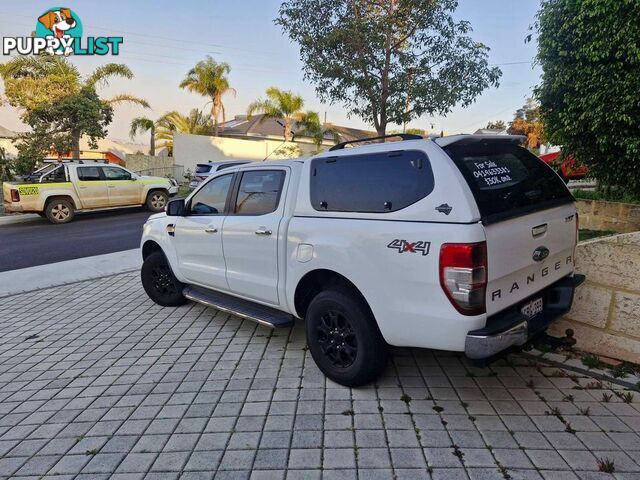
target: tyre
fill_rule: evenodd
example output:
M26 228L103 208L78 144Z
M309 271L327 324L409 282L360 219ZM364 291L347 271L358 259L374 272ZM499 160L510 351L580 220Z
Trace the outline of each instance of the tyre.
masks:
M157 190L149 193L146 202L146 206L150 211L155 212L160 212L164 210L168 202L169 196L167 192L161 190Z
M322 372L330 379L345 386L354 387L366 384L378 377L385 367L387 358L387 348L375 320L368 307L355 295L346 289L344 290L330 290L321 292L311 301L305 318L307 343L314 360Z
M70 222L74 218L75 210L72 202L64 198L58 199L53 198L46 205L44 213L46 217L51 223L58 224L62 224Z
M162 306L178 306L184 304L187 300L182 293L184 286L174 275L164 254L160 250L150 254L144 261L141 270L141 277L143 288L151 300Z

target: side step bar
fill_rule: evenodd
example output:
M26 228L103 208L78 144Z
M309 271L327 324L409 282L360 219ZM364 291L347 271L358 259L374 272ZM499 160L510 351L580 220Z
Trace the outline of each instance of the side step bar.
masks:
M256 322L271 328L286 328L291 327L295 324L295 319L292 315L273 308L258 304L226 294L195 286L186 286L183 291L183 295L189 299L194 301Z

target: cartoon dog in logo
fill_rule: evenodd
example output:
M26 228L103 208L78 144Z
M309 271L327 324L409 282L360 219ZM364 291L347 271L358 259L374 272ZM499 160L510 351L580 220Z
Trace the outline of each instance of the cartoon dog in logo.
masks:
M61 8L58 10L52 10L47 12L38 18L39 22L52 32L55 37L59 39L66 38L64 39L71 38L71 36L65 33L76 26L76 22L72 15L71 10L67 8ZM47 53L52 54L63 54L67 56L73 53L73 48L67 46L64 51L55 50L51 47L47 49Z

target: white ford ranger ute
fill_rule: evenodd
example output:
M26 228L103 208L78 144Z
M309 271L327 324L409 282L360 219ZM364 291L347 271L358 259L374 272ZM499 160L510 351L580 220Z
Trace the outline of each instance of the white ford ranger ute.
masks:
M489 359L542 333L553 320L570 310L575 289L585 278L573 273L578 221L573 198L561 178L541 160L520 146L523 137L460 135L431 140L405 134L402 141L346 148L344 143L309 159L241 165L213 174L187 198L170 201L165 213L153 214L143 228L141 281L149 297L162 306L178 306L189 299L274 327L290 327L296 319L305 319L308 348L319 367L331 380L354 387L372 381L385 367L387 345L462 351L471 359Z

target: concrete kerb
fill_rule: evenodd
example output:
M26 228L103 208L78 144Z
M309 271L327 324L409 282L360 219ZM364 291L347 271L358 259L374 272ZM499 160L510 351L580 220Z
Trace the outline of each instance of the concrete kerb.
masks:
M138 270L142 263L141 249L133 249L124 251L31 267L3 272L0 273L0 298L56 286L76 283L88 280L102 278L114 275Z
M18 224L23 223L27 223L42 219L38 214L16 214L14 215L0 215L0 226L5 225Z

